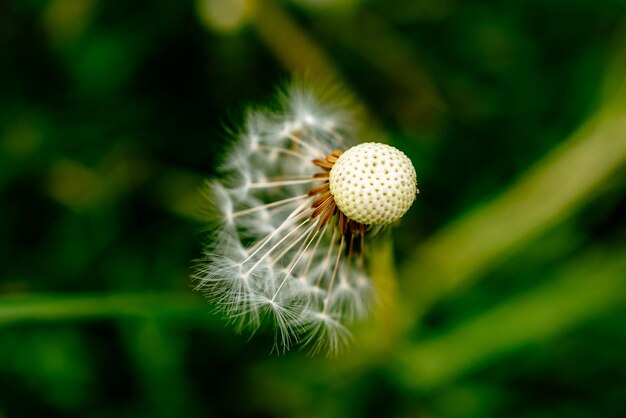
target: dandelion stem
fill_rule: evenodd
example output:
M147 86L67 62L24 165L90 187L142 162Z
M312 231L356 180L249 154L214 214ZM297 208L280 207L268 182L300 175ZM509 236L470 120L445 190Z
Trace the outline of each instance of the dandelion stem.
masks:
M329 285L326 296L324 300L324 305L322 313L327 313L328 304L331 295L334 282L336 278L340 260L343 248L345 242L345 238L343 234L341 240L339 247L336 258L332 276Z

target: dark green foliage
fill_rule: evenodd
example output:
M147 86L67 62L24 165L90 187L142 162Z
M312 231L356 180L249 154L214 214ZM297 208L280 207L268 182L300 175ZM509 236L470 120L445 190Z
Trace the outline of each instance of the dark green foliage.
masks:
M200 16L204 2L114 2L94 0L8 1L0 3L0 400L0 417L382 417L622 417L626 391L625 241L626 175L624 133L590 146L585 170L602 181L555 209L558 215L523 233L505 250L484 250L484 260L455 277L429 270L429 255L460 254L475 243L462 240L463 222L508 194L536 166L555 167L560 160L550 152L591 138L577 130L598 114L626 114L626 96L616 93L626 69L619 57L624 47L626 3L615 1L338 1L326 7L312 7L313 1L255 2L239 26L225 32ZM400 299L413 324L379 357L356 334L351 353L329 360L295 352L282 356L271 354L271 333L262 332L251 340L233 333L189 283L192 266L201 253L202 225L194 219L202 179L211 176L246 105L267 101L276 87L292 77L287 67L315 83L319 71L309 67L305 50L295 65L271 44L285 33L266 34L257 22L267 6L283 14L325 54L331 68L345 80L387 138L415 162L421 194L393 238L402 296L417 295L415 299ZM523 231L529 213L493 227ZM443 288L424 295L431 280ZM488 244L494 230L485 230L484 242ZM239 4L234 1L205 1L214 4Z

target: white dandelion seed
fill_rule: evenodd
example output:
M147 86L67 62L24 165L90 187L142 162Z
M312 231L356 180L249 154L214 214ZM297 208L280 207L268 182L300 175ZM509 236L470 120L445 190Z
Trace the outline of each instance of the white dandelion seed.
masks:
M203 260L194 276L198 287L239 328L257 329L265 318L270 318L276 327L276 347L283 352L297 342L309 346L315 352L323 350L334 355L352 339L347 325L368 316L376 295L366 272L366 243L369 235L399 220L411 206L418 192L415 170L410 160L396 148L381 143L365 143L348 147L355 135L355 122L341 98L293 86L279 96L279 110L258 109L247 112L244 131L240 133L220 168L222 179L208 181L206 189L206 216L213 226Z

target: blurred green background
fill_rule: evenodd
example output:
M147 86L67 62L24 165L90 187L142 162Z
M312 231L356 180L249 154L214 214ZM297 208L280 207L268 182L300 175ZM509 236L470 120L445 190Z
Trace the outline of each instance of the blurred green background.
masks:
M99 0L6 0L0 3L0 415L6 417L529 417L622 417L626 408L626 32L624 1L294 0L103 1ZM382 302L372 320L357 327L351 349L335 360L296 351L280 356L271 353L271 332L238 336L201 296L190 289L189 274L201 251L202 225L194 220L202 179L214 174L215 161L230 140L224 127L237 127L246 104L268 102L276 87L295 75L341 83L359 99L370 125L360 139L386 141L405 151L417 167L420 195L391 242L380 242L371 260L372 274L380 288Z

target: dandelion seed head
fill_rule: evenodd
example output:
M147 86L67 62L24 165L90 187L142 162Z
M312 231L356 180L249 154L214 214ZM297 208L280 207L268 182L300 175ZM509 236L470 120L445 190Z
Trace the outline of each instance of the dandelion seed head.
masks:
M349 149L339 157L330 172L329 179L330 191L340 211L350 219L366 225L384 225L396 222L403 216L413 203L417 192L416 172L410 160L404 153L389 145L377 143L362 143Z
M369 235L400 218L408 209L417 193L415 170L406 156L395 148L383 144L369 143L349 147L355 137L356 123L345 100L332 91L320 92L299 86L293 86L280 94L278 106L272 109L257 108L247 111L242 131L235 131L236 138L219 168L221 178L207 182L205 196L208 201L205 219L213 224L204 259L193 276L198 287L237 328L255 330L268 320L275 327L275 344L278 351L283 351L298 343L317 351L324 350L334 356L351 340L346 324L367 318L376 297L371 281L367 275L365 253Z

